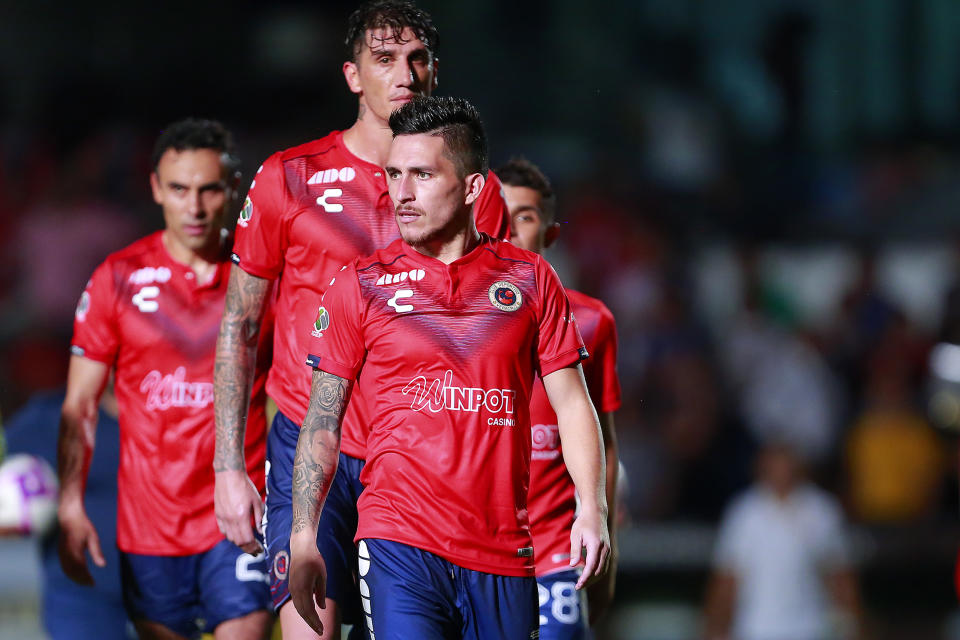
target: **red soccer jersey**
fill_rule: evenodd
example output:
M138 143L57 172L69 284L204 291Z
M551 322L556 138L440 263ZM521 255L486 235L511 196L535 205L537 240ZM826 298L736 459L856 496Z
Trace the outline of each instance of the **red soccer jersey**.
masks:
M540 576L555 571L569 568L570 536L576 504L575 487L563 460L556 415L551 406L541 380L536 378L530 405L533 449L532 453L530 489L528 498L531 530L536 554L536 574ZM621 391L616 369L617 336L613 315L601 301L568 288L567 294L590 357L581 364L589 392L598 412L615 412L621 405Z
M156 232L109 256L95 271L78 303L71 352L115 367L115 390L119 407L121 449L118 476L118 511L117 544L123 552L153 555L179 556L205 552L223 539L214 516L214 436L213 379L215 349L231 265L225 256L211 282L198 286L193 271L172 259L163 244L161 232ZM263 492L265 451L264 372L257 375L249 414L246 444L247 470L259 490Z
M367 445L367 463L360 477L366 488L360 498L357 538L387 539L430 551L464 568L502 575L533 575L532 543L526 509L530 459L529 400L535 372L546 374L576 363L586 355L566 297L552 268L537 255L485 236L479 247L449 265L422 255L399 240L373 255L356 261L339 273L324 298L318 336L313 338L309 365L350 380L361 370L370 384L367 397L373 421Z
M310 372L301 365L307 353L310 331L317 320L321 297L334 273L355 258L369 255L400 237L382 168L356 157L345 146L341 132L336 131L323 138L271 155L256 173L238 222L233 259L246 272L259 277L279 280L276 308L275 356L266 387L282 412L300 425L305 415L310 391ZM346 454L363 459L368 425L362 379L356 386L344 420L342 449ZM475 210L478 229L495 235L509 228L509 216L496 179L482 193Z

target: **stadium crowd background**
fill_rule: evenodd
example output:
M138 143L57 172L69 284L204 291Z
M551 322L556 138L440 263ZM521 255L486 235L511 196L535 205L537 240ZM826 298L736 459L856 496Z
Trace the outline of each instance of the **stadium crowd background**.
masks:
M866 614L888 638L960 638L951 574L958 541L957 430L960 426L960 359L948 346L960 343L960 10L953 0L824 2L632 0L495 2L472 4L421 1L441 30L439 93L469 98L486 118L494 166L519 153L541 165L558 190L562 245L548 254L565 283L604 300L618 320L624 405L617 415L621 457L629 478L618 599L603 638L687 638L697 627L715 526L730 498L751 483L754 452L766 440L787 441L806 456L813 477L842 501L851 525ZM316 2L153 4L112 7L62 2L12 3L0 10L0 407L8 415L38 391L63 385L73 308L87 278L105 255L161 224L147 189L150 147L162 125L186 115L219 118L235 132L244 163L244 185L267 154L352 122L354 102L343 89L341 32L350 3Z

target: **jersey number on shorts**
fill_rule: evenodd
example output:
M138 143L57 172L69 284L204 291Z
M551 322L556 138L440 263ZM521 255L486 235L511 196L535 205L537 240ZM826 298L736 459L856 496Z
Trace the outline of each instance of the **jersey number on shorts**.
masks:
M538 583L539 608L550 603L550 610L555 620L561 624L568 625L576 624L580 618L579 596L573 582L554 582L549 590L543 585ZM540 626L548 624L548 616L540 615Z
M256 555L244 554L237 557L235 569L236 578L240 581L261 581L270 584L270 577L262 571L250 567L250 565L265 559L265 553L262 552Z

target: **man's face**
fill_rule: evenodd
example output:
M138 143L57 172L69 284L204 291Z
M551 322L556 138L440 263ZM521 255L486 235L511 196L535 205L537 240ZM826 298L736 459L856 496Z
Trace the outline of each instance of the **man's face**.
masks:
M393 140L385 168L389 192L395 208L396 218L402 239L413 247L443 242L453 238L469 225L471 207L483 185L483 176L474 173L460 179L452 161L444 153L444 141L442 137L428 134L398 135Z
M361 108L367 110L376 118L385 123L393 111L410 101L416 95L429 95L437 84L436 74L437 62L422 41L418 39L410 28L404 28L398 39L393 31L386 29L367 30L365 43L358 55L356 62L345 62L343 69L350 90L360 96Z
M547 228L542 207L542 198L540 192L528 187L503 184L504 196L510 214L511 230L510 242L519 247L540 254L545 247L546 242L545 237Z
M217 246L226 212L232 196L232 187L229 183L220 153L212 149L201 149L178 151L169 148L161 157L155 172L151 174L151 183L154 199L162 208L168 239L174 246L192 253L199 253Z

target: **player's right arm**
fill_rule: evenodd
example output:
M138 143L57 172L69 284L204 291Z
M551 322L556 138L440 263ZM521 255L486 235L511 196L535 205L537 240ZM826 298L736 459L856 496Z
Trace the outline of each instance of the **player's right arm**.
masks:
M292 482L293 517L290 544L291 556L289 588L294 605L301 616L318 634L323 635L323 627L314 605L325 608L326 566L316 544L319 516L337 469L340 444L342 421L352 381L315 368L313 374L310 399L307 413L301 429L294 459Z
M215 513L219 527L229 540L248 553L255 554L263 550L253 534L251 522L260 523L263 507L259 492L247 474L244 451L246 420L255 372L257 348L261 325L270 290L271 281L248 273L235 265L231 270L223 315L216 348L214 383L214 395L216 438L214 462L215 476Z
M87 566L85 555L88 551L95 565L102 567L106 565L97 533L85 510L84 492L95 441L99 400L108 380L109 368L107 364L73 354L70 360L65 400L62 408L57 457L60 492L58 515L61 531L59 539L59 557L64 573L77 583L92 585L93 579Z

